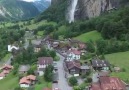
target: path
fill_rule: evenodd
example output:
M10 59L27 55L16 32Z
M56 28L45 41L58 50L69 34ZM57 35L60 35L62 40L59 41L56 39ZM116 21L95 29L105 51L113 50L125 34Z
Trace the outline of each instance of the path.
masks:
M58 70L59 75L59 79L58 84L53 84L53 88L59 88L61 90L72 90L72 87L69 86L66 78L65 77L65 73L63 65L63 61L65 58L58 53L56 54L60 57L60 61L57 62Z

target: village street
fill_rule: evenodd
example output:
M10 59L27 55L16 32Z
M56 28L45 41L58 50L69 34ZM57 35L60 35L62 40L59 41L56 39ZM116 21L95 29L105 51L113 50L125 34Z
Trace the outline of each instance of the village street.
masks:
M63 64L64 57L62 56L58 53L57 54L60 58L60 59L57 63L58 70L59 78L58 84L53 84L53 88L59 88L61 90L72 90L72 87L69 86L66 78L65 77L65 73L64 69Z

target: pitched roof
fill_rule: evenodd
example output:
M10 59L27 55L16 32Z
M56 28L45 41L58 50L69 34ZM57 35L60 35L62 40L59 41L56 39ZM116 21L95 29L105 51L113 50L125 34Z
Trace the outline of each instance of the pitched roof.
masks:
M36 76L32 75L28 75L28 76L21 78L19 84L23 84L23 83L27 84L31 84L31 80L36 80Z
M80 69L81 67L81 65L79 61L75 60L74 61L70 61L66 62L66 65L68 69L72 69L72 68L76 67Z
M19 84L25 84L23 83L27 84L30 84L32 82L25 77L23 77L22 79L21 77Z
M38 60L38 64L43 65L52 64L53 62L53 58L51 57L39 57Z
M27 78L28 79L32 80L36 80L36 76L32 75L28 75Z
M74 53L76 55L80 55L81 53L81 51L75 50L69 50L68 54L69 53Z
M13 69L13 66L9 65L5 65L1 68L4 69Z
M99 60L95 59L97 60L92 60L91 62L93 67L109 67L110 65L108 61L104 60Z
M100 79L98 83L96 83L92 84L91 89L89 90L126 90L126 85L122 82L123 81L116 77L110 77L104 76L106 77L102 77L98 78Z
M30 68L30 66L28 65L22 65L19 67L19 71L28 71Z

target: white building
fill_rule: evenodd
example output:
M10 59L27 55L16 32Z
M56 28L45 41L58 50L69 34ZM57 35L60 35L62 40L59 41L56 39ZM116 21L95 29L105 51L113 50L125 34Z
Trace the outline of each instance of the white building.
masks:
M37 64L38 68L38 72L39 76L42 76L44 73L44 69L45 71L46 66L54 64L53 63L53 58L51 57L39 57L38 60L38 66Z
M80 59L81 53L80 51L76 50L69 50L67 54L67 61L78 60Z
M14 46L10 45L8 45L8 51L11 52L12 52L13 49L18 50L19 50L19 47Z

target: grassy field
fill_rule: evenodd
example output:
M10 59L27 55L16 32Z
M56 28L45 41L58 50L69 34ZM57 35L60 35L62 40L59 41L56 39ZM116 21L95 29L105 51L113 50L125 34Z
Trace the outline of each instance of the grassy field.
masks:
M86 42L90 40L95 41L99 39L102 39L102 37L100 33L96 31L90 31L92 32L85 33L81 35L74 38L75 39L79 40L83 42Z
M52 87L52 83L50 82L45 82L45 81L41 76L40 78L41 84L36 84L35 86L35 90L41 90L46 87L52 88L50 87Z
M12 76L14 75L9 74L7 77L1 80L0 81L0 90L14 90L14 88L18 86L18 77Z
M4 58L1 60L6 61L10 58L11 54L12 53L7 53L9 54L6 54Z
M37 35L39 36L43 36L44 31L38 31Z
M115 76L116 76L127 82L129 82L129 51L125 52L121 52L112 54L105 55L105 58L112 64L116 66L118 66L123 69L125 69L125 72L120 72L116 73L118 72L114 72L110 75Z

